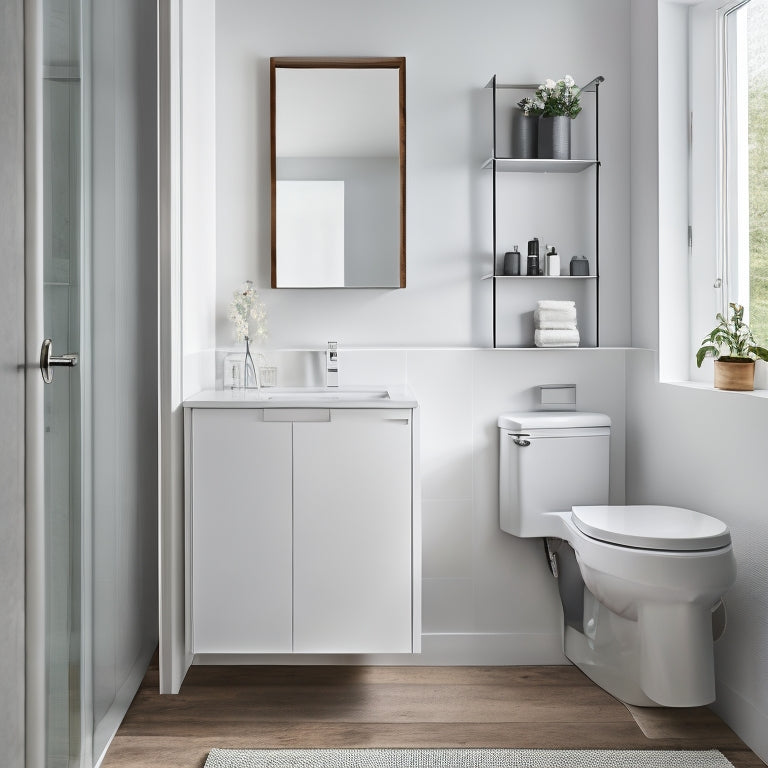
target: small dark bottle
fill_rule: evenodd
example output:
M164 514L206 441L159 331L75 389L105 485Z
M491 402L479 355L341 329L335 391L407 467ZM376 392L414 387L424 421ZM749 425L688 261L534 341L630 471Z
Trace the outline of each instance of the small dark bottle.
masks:
M506 276L519 276L520 274L521 256L518 250L518 246L515 245L512 252L505 252L503 266L503 274Z
M528 276L539 276L539 242L538 238L534 238L530 241L528 241L527 272Z

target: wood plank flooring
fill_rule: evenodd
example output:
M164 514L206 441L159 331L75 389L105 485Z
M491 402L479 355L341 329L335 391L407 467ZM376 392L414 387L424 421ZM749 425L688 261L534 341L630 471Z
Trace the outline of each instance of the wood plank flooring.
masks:
M210 748L463 747L606 749L720 749L737 768L761 768L765 766L708 707L680 710L627 708L570 666L528 667L292 667L192 666L178 696L159 696L157 665L151 666L103 762L103 768L202 768Z

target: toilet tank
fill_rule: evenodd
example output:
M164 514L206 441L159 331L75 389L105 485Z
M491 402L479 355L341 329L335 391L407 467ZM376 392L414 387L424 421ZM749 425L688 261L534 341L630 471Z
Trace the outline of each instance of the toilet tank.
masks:
M604 414L571 411L567 412L524 412L502 414L498 420L500 447L499 487L500 523L502 530L519 537L559 536L562 530L558 521L545 513L569 511L573 505L607 505L609 493L609 460L610 418Z

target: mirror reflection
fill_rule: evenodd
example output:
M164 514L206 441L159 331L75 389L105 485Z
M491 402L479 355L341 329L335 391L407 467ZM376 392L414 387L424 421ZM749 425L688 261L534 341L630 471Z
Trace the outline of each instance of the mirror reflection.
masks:
M404 216L405 178L404 59L271 59L272 134L272 287L405 287Z

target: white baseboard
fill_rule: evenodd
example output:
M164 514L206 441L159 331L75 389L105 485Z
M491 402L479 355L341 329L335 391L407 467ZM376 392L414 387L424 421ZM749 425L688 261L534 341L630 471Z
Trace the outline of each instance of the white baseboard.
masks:
M422 653L418 654L196 654L193 664L206 665L329 665L432 666L513 666L570 664L562 653L562 639L559 634L487 633L445 634L422 634Z
M717 679L716 686L717 699L711 707L760 759L768 763L768 714L762 711L753 703L721 681Z

